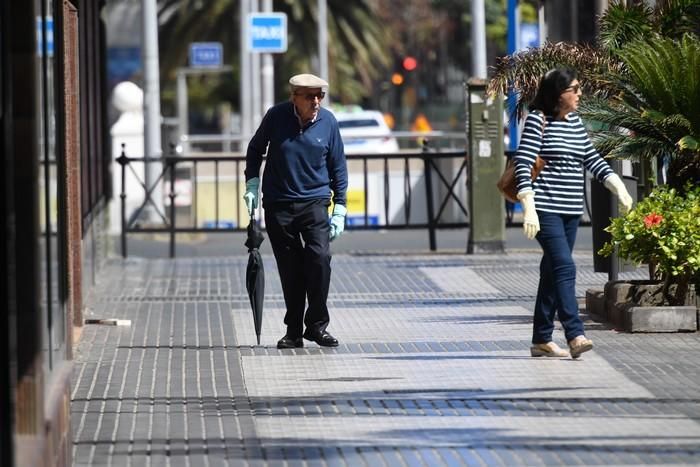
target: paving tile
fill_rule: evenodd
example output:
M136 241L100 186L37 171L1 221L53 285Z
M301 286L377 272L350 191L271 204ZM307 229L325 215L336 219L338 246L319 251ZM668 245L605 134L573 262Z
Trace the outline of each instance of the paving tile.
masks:
M505 255L451 255L334 256L334 273L329 300L331 319L329 329L342 343L332 350L309 343L302 349L279 351L275 342L284 332L284 304L273 258L264 257L267 277L262 346L257 346L244 281L246 256L166 260L109 260L88 300L86 315L130 319L132 326L86 326L75 352L71 413L75 465L278 466L590 465L696 464L700 454L700 380L700 337L695 334L622 334L587 320L587 335L595 341L595 348L577 361L529 358L532 311L540 256L522 251ZM575 253L578 271L577 294L582 298L587 287L602 286L608 275L593 272L591 255ZM564 346L562 328L557 324L554 339Z

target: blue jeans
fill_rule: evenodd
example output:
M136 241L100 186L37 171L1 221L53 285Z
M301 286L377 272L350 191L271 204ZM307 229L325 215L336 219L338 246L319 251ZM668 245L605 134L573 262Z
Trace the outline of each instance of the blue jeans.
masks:
M576 268L572 255L580 216L564 215L538 211L540 230L536 237L543 251L543 256L540 266L540 278L534 312L533 335L532 344L551 342L554 328L554 318L556 312L564 328L565 336L567 341L584 334L584 327L578 312L578 304L575 294Z

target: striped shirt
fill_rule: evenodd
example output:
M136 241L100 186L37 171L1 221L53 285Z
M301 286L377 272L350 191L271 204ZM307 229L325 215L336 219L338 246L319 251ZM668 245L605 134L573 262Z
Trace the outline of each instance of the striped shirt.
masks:
M526 119L520 143L515 156L515 171L519 193L531 190L535 191L535 204L536 210L569 215L583 215L584 167L601 183L613 173L612 169L593 147L587 132L578 114L572 112L566 115L565 120L557 120L552 117L548 117L542 133L544 115L539 111L530 113ZM531 169L538 154L546 161L546 165L535 181L531 181Z

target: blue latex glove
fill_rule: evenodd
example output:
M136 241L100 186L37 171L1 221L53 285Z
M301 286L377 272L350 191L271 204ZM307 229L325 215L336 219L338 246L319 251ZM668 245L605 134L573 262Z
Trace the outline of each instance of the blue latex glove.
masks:
M332 241L341 235L344 230L345 220L347 210L345 206L337 204L335 204L330 221L330 241Z
M260 181L259 177L255 177L250 179L246 183L246 190L243 198L245 202L249 215L252 216L253 212L257 207L258 203L258 194Z

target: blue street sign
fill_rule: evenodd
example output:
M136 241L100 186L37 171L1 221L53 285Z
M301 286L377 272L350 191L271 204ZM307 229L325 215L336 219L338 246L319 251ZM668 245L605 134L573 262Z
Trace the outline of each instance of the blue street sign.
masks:
M140 47L128 47L111 47L107 48L107 77L109 86L112 87L122 81L133 80L135 75L139 73L142 69L142 64L141 51Z
M361 226L368 225L375 226L379 225L379 215L367 215L367 224L365 224L365 219L364 214L359 214L357 215L348 215L346 218L346 226Z
M285 13L252 13L248 15L248 51L255 53L282 53L287 51L287 17Z
M44 39L46 44L46 49L48 57L52 57L54 53L54 22L53 17L45 16L43 23L41 17L36 17L37 39L37 53L39 56L43 56ZM44 38L44 25L46 30L46 37Z
M539 28L537 24L531 23L521 23L520 28L520 42L521 50L532 47L540 47L539 38Z
M223 63L223 48L221 43L217 42L197 42L190 44L189 55L189 61L190 67L197 68L204 68L221 67Z

